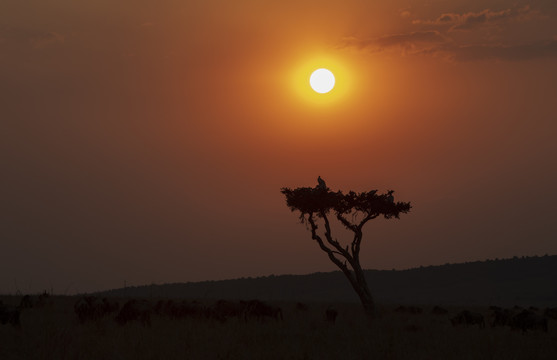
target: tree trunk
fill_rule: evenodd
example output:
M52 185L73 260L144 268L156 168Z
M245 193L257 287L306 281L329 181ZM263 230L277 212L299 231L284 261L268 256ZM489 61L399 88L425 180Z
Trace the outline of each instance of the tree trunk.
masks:
M373 319L376 314L375 304L365 278L364 273L360 266L359 262L353 265L354 269L355 278L356 282L351 282L354 289L359 297L365 312L368 319Z
M325 222L325 236L328 242L335 250L328 248L316 231L318 227L311 215L307 218L311 226L312 237L319 245L321 249L327 253L331 261L340 268L347 278L358 295L363 306L366 315L369 320L375 318L375 305L365 278L364 273L361 267L359 259L359 246L357 246L361 240L361 231L351 229L357 233L352 245L352 256L347 249L343 249L339 243L332 238L330 227L326 214L322 212L321 215ZM341 256L346 260L344 263L334 255L335 253ZM345 262L348 262L352 268L351 271Z
M362 270L358 259L354 258L350 263L353 269L351 272L345 264L338 265L343 272L356 292L362 304L365 314L369 321L375 318L376 312L375 304L372 296L366 281L363 270Z

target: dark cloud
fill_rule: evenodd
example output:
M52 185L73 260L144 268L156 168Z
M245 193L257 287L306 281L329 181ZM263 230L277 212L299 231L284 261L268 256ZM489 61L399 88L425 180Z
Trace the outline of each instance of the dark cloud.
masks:
M344 45L351 46L355 46L361 48L369 48L378 51L393 47L404 47L402 48L415 47L416 45L443 43L447 40L437 31L419 31L403 34L398 34L388 35L373 39L359 39L352 37L343 39Z
M520 61L540 58L557 57L557 39L546 43L541 43L511 46L493 45L479 45L454 47L444 49L457 61L469 61L491 59L514 61Z
M460 45L453 42L447 42L430 46L423 46L420 48L416 47L412 52L405 52L405 54L415 55L443 57L453 61L464 62L485 60L518 61L523 61L535 59L557 57L557 39L550 41L531 44L513 45L495 45L491 44L471 45Z
M494 11L486 9L479 12L455 13L443 13L434 20L413 20L412 24L421 26L422 30L381 36L373 39L344 38L343 46L352 46L373 51L379 51L391 48L400 50L403 55L437 56L444 57L456 61L468 61L494 59L509 61L517 61L541 58L553 57L557 55L557 41L554 37L551 41L551 34L522 36L521 40L510 34L521 32L518 23L523 23L536 19L543 19L541 12L526 6ZM497 36L493 36L493 27L497 27Z
M379 38L374 41L378 46L385 47L414 44L419 43L437 43L446 41L442 35L437 31L420 31L404 34L399 34L384 36Z
M475 28L475 27L487 24L494 24L502 20L508 19L513 16L512 11L509 9L503 10L496 12L486 9L479 13L470 13L464 14L456 18L460 21L451 29L456 30L465 30Z
M433 20L428 20L416 19L411 22L415 25L425 25L432 26L436 28L447 29L451 31L458 30L471 30L483 26L493 26L509 22L520 22L529 21L541 16L540 12L532 9L528 6L517 8L512 8L496 11L489 9L485 9L479 12L470 12L461 14L457 13L445 13Z

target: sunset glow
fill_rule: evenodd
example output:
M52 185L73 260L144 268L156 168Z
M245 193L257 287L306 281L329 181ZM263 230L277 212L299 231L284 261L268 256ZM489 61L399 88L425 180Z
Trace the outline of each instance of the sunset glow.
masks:
M299 104L300 110L304 111L313 112L317 109L340 109L354 104L355 98L352 96L361 85L357 83L355 75L358 71L358 68L354 61L343 56L339 53L318 53L304 56L301 59L293 63L290 71L289 82L289 86L285 89L289 94L289 96L294 96L294 102ZM312 84L312 74L316 85L324 86L320 91L316 90ZM326 75L318 80L319 76L313 75L317 70L317 75Z
M0 274L0 291L38 293L52 286L56 291L81 293L132 284L195 281L276 274L296 274L336 270L285 206L280 187L314 187L319 174L333 191L396 190L396 197L413 203L412 213L399 221L373 220L360 257L365 268L387 269L557 252L555 165L557 122L557 8L554 0L526 1L330 1L305 0L295 1L92 1L56 0L56 6L44 6L45 0L4 1L0 13L0 133L2 137L2 233L6 270ZM310 76L318 69L327 69L333 75L315 90Z

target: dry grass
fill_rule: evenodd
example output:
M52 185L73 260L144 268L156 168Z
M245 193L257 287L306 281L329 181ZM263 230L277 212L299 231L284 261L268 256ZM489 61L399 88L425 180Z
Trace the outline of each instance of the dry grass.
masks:
M385 306L380 309L379 318L368 325L358 305L336 304L339 316L335 325L327 323L323 316L328 304L310 304L308 312L298 311L293 303L279 304L284 310L284 321L245 321L232 319L223 323L212 320L189 319L175 320L153 316L151 328L136 323L118 326L111 317L79 325L72 307L77 298L67 297L54 297L46 307L28 309L21 314L21 326L0 325L0 359L70 359L74 360L131 359L359 359L557 359L557 321L550 322L549 332L529 332L524 334L504 328L451 327L448 317L461 309L449 308L451 314L442 316L429 314L431 308L425 308L423 314L412 315L396 313L393 307ZM17 304L19 298L2 297L5 304ZM487 309L473 309L488 315Z

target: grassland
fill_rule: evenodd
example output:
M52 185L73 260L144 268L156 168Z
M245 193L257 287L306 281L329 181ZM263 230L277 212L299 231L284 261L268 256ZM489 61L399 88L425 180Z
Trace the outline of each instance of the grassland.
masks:
M448 308L449 315L431 315L431 307L423 307L423 314L395 313L395 306L380 306L377 319L371 323L367 322L359 306L352 304L309 304L307 311L298 310L295 303L275 303L283 309L284 321L269 319L263 321L232 318L224 322L215 320L186 318L178 320L153 315L151 326L143 326L137 321L119 327L112 315L80 325L72 307L78 298L53 296L45 306L22 310L20 327L0 324L0 359L63 359L82 360L124 359L356 359L557 359L557 320L549 322L549 332L531 331L524 333L505 327L453 327L448 319L462 308ZM324 320L325 309L332 305L340 312L335 325ZM0 298L6 304L18 305L20 297L6 296ZM489 324L489 312L487 308L473 308L485 315Z

